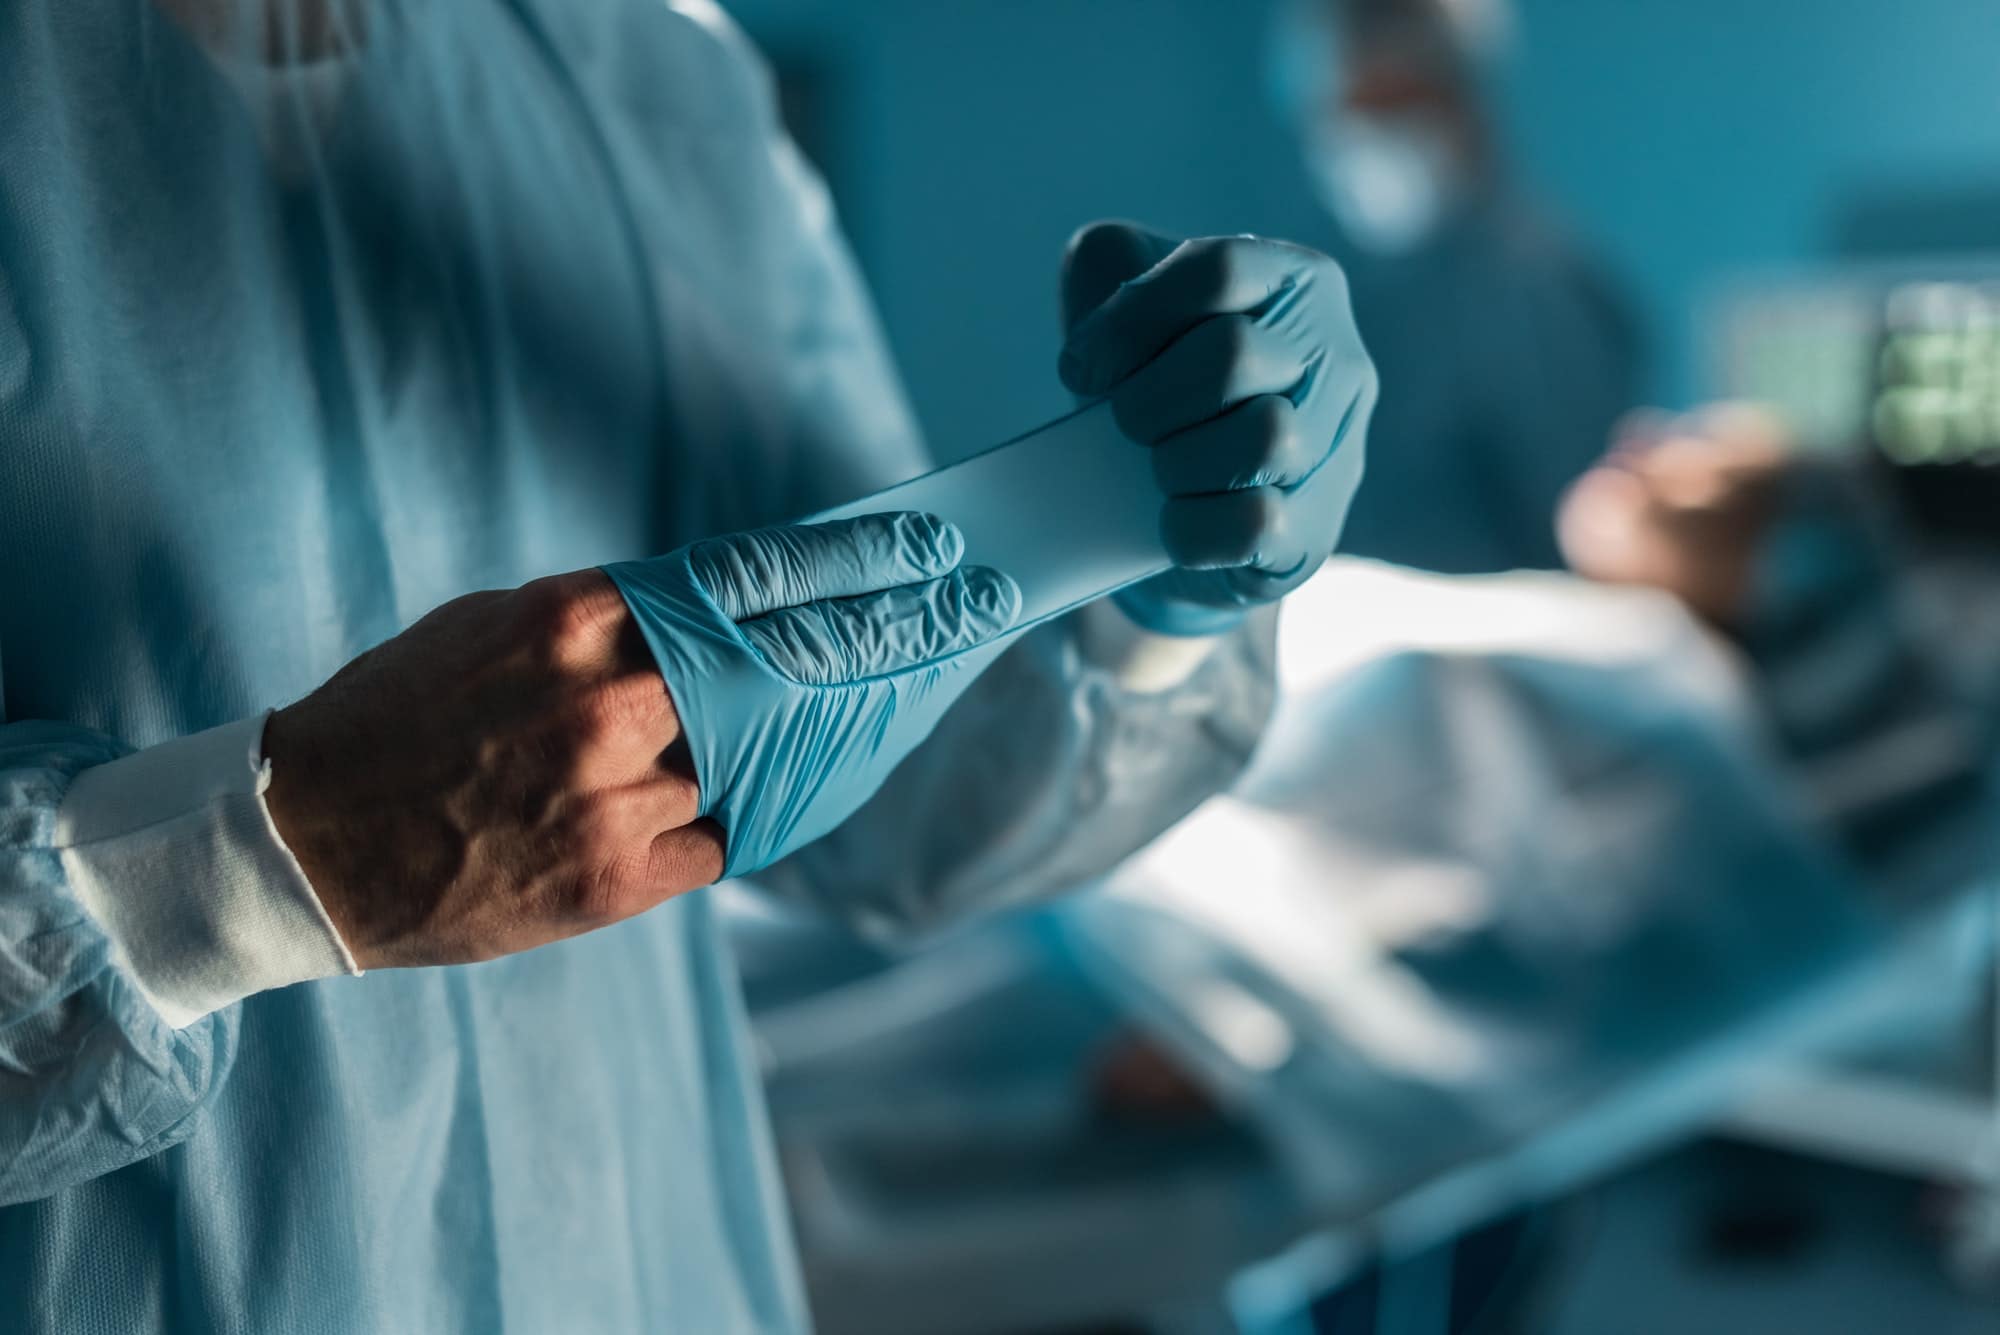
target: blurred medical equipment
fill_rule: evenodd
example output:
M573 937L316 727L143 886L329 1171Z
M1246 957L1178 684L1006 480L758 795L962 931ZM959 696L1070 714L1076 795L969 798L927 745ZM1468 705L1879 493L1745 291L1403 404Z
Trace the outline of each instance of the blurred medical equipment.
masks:
M1040 920L970 937L898 965L857 968L825 997L755 1006L814 1304L828 1331L1001 1331L1134 1315L1193 1322L1223 1287L1244 1329L1280 1328L1312 1297L1380 1256L1411 1255L1522 1202L1551 1196L1724 1115L1784 1056L1862 1032L1881 986L1884 915L1827 853L1761 742L1761 726L1733 662L1668 599L1541 575L1452 583L1339 561L1294 595L1280 632L1281 707L1250 772L1087 895ZM1218 1103L1214 1117L1136 1128L1105 1117L1076 1076L1122 1015L1138 1018ZM1958 1180L1982 1182L1975 1135L1959 1138ZM877 1120L883 1099L927 1112L886 1133Z
M1282 116L1295 127L1308 172L1331 220L1323 245L1347 269L1354 307L1384 385L1372 430L1368 475L1339 550L1453 574L1560 565L1551 523L1561 490L1595 459L1615 418L1634 404L1641 358L1635 323L1615 285L1528 191L1506 161L1485 85L1507 53L1511 8L1504 0L1292 0L1278 7L1269 42L1268 84Z
M1723 396L1767 402L1784 413L1809 448L1871 457L1909 510L1909 518L1935 538L1999 541L1992 516L2000 513L2000 255L1850 264L1766 279L1745 279L1717 296L1710 314L1711 379Z
M1909 597L1946 672L1992 710L2000 637L1994 591L2000 508L2000 254L1959 253L1926 258L1877 258L1739 280L1716 295L1705 314L1710 381L1723 394L1768 403L1793 422L1800 444L1838 462L1878 492L1926 555ZM2000 1161L1993 1081L2000 1059L2000 884L1910 947L1904 967L1881 978L1865 1002L1875 1038L1832 1060L1772 1072L1732 1121L1737 1130L1778 1144L1902 1173L1970 1184L1956 1222L1955 1265L1967 1279L2000 1277ZM1912 221L1901 208L1872 215L1870 251L1910 250ZM1956 199L1942 215L1929 200L1914 240L1932 245L1963 230L1939 225L1964 211ZM1922 829L1928 814L1921 803L1899 817L1911 829Z

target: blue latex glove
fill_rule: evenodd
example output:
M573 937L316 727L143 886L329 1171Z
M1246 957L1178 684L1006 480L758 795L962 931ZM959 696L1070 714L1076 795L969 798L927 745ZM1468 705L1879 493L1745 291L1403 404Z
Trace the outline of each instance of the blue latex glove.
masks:
M1163 541L1178 568L1116 594L1117 603L1139 624L1161 633L1195 635L1226 631L1252 606L1275 600L1310 577L1336 544L1363 471L1365 433L1377 396L1377 377L1352 320L1345 277L1333 260L1302 247L1246 236L1177 241L1127 224L1100 222L1077 233L1066 254L1062 287L1067 338L1059 375L1072 392L1085 397L1110 396L1120 428L1136 442L1154 447L1154 471L1167 498L1161 516Z
M691 749L703 816L712 815L727 833L726 877L752 872L827 832L867 799L1000 649L997 642L1018 615L1021 592L1010 577L985 567L958 568L964 545L958 529L931 516L899 512L811 526L776 527L698 542L666 556L605 567L636 619L666 681Z

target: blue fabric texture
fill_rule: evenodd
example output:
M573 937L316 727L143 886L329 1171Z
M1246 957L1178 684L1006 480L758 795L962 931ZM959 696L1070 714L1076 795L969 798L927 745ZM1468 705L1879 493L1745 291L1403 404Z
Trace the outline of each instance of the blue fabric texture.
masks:
M924 463L822 198L776 131L760 71L728 29L655 4L522 5L186 6L67 0L6 6L0 22L0 763L0 1328L10 1332L791 1330L806 1324L733 975L704 895L579 941L467 969L386 972L263 994L174 1032L149 1010L69 888L50 840L69 777L116 755L285 703L446 598L770 522L906 475ZM755 383L758 394L669 395L669 383ZM182 26L168 9L282 17ZM753 362L735 341L797 354Z
M780 129L766 72L713 4L648 0L192 3L28 0L0 7L0 1137L0 1329L10 1332L791 1331L807 1324L733 971L704 892L608 930L485 964L326 980L258 995L175 1032L149 1010L70 888L50 843L62 792L81 768L289 702L449 597L629 560L808 514L922 472L928 463L824 192ZM1080 660L1072 631L1050 624L999 657L856 817L768 874L780 893L875 927L1046 894L1103 870L1236 773L1271 703L1268 626L1232 637L1183 693L1132 698Z
M1646 352L1630 302L1594 255L1517 191L1501 189L1471 199L1439 232L1408 253L1380 255L1357 245L1334 224L1307 238L1339 259L1350 279L1354 309L1385 387L1372 424L1369 471L1341 542L1341 552L1447 573L1489 573L1518 568L1561 568L1553 515L1567 487L1601 456L1619 417L1641 401Z
M964 542L957 529L924 514L884 514L827 524L777 528L709 540L664 557L606 567L636 618L669 687L692 751L702 814L716 818L727 834L726 877L753 873L834 828L870 796L996 654L1020 607L1020 591L1008 576L983 567L958 568Z

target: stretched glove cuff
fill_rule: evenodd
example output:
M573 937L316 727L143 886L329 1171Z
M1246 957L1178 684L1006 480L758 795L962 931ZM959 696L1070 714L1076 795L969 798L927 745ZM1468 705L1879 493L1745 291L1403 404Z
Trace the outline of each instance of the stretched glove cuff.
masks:
M1155 634L1179 637L1212 637L1229 633L1242 623L1247 614L1247 609L1212 607L1180 600L1162 598L1139 584L1118 591L1112 595L1113 602L1124 614L1143 629Z

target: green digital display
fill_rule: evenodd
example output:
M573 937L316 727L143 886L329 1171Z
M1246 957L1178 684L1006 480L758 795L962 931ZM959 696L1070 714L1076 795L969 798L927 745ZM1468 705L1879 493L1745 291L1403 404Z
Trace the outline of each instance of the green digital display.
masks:
M1905 466L1980 464L2000 464L2000 282L1931 282L1908 283L1891 291L1886 300L1869 424L1873 439L1889 460Z

